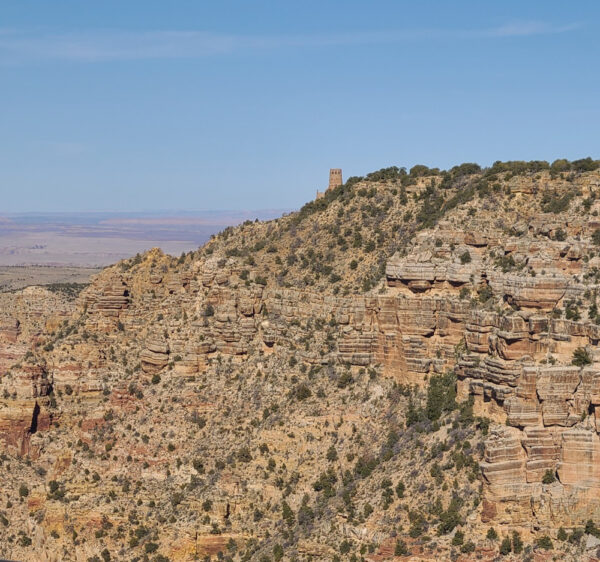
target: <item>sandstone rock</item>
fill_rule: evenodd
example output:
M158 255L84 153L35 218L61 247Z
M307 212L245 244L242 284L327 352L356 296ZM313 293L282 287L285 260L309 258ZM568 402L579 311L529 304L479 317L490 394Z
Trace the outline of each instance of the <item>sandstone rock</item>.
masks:
M157 337L147 339L146 344L146 348L140 353L140 358L143 371L151 374L160 372L169 362L169 346L165 341Z

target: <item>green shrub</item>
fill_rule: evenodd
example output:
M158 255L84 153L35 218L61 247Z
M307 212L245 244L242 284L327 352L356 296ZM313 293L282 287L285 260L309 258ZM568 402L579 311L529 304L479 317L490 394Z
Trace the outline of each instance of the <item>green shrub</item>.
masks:
M554 238L557 241L562 241L566 240L567 234L563 229L559 228L560 229L557 229L555 233Z
M371 475L372 472L379 463L378 459L376 457L362 456L357 460L354 471L358 476L362 478L366 478Z
M455 533L451 543L454 546L460 546L463 544L464 540L464 534L462 531L458 530Z
M459 511L461 501L455 495L452 499L447 509L440 514L440 523L438 527L438 535L446 534L452 531L461 521Z
M476 174L481 172L481 166L475 163L463 163L452 168L448 171L453 179L470 175Z
M501 555L508 555L512 550L512 545L511 540L507 535L503 540L500 546L500 550L499 551Z
M282 546L279 544L275 544L273 548L273 557L276 562L278 562L283 559L284 554L284 550Z
M327 453L326 457L328 461L333 462L337 460L338 456L337 451L334 445L331 445L328 450Z
M519 533L517 531L513 531L512 538L512 544L513 552L516 554L520 554L523 550L523 543Z
M584 534L584 530L581 528L575 528L569 536L568 539L569 543L574 544L579 544L580 541Z
M484 284L478 291L478 299L482 304L487 302L487 301L493 297L493 291L491 287L487 284Z
M337 387L341 389L345 388L351 384L352 384L353 380L353 378L350 372L346 371L339 376L337 382Z
M551 484L556 481L555 472L549 469L547 470L546 470L542 479L542 483L545 484Z
M567 210L573 197L573 193L569 192L562 195L559 194L555 191L550 192L546 191L542 197L541 204L542 211L546 213L552 213L556 214L563 213Z
M319 477L313 484L313 489L318 492L323 492L325 497L333 497L335 494L335 490L334 486L337 482L337 477L332 467L330 467L327 471L322 473Z
M585 533L600 538L600 531L592 520L588 520L586 523L585 528Z
M412 538L416 538L422 535L425 529L425 519L422 513L415 511L409 511L409 520L411 524L409 531L409 536Z
M237 457L240 462L249 463L252 459L252 455L251 455L249 447L245 446L247 447L243 447L237 452Z
M289 527L293 526L295 522L295 517L293 512L290 507L285 500L283 500L281 506L282 504L282 517L283 519Z
M539 548L546 550L552 550L553 548L553 544L550 538L546 535L544 535L536 540L536 546Z
M394 553L395 556L405 556L409 555L409 551L405 542L404 540L398 539L395 546Z
M496 258L495 257L494 264L496 267L500 267L504 273L513 270L517 265L512 255L504 255Z
M303 383L301 383L295 388L294 392L295 396L298 401L302 401L310 397L311 397L312 393L310 389L307 384Z
M434 421L439 419L442 413L451 411L456 408L456 378L454 373L450 372L442 375L432 375L427 392L426 415L429 420Z
M552 163L551 168L552 172L558 172L556 173L569 171L571 167L571 163L568 160L564 159L557 159Z
M572 365L583 366L591 364L592 360L589 354L586 349L582 347L578 347L573 351Z

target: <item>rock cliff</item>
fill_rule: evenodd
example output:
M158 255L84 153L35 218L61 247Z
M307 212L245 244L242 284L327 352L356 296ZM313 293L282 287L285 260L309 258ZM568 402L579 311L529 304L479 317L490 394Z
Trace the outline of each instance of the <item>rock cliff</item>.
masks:
M600 523L600 318L596 302L600 269L600 173L597 162L586 160L570 163L498 163L487 169L465 164L445 173L416 166L410 173L394 168L351 179L298 211L275 221L248 223L222 232L201 249L177 259L154 250L103 270L75 301L36 288L0 296L0 441L4 445L0 466L9 503L0 507L6 537L0 540L0 555L18 560L192 560L218 555L236 560L389 559L411 553L418 559L491 559L508 546L517 558L554 548L567 560L595 559L596 522Z

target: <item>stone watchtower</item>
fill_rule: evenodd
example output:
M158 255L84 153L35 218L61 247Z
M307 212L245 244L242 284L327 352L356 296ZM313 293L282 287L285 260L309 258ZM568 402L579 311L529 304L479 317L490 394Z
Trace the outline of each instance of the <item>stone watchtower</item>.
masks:
M329 176L329 184L328 189L332 189L339 186L343 184L342 177L342 169L330 169Z
M329 184L327 190L333 189L343 184L342 175L342 169L337 169L331 168L329 174ZM316 198L318 199L324 196L324 192L317 191L317 195Z

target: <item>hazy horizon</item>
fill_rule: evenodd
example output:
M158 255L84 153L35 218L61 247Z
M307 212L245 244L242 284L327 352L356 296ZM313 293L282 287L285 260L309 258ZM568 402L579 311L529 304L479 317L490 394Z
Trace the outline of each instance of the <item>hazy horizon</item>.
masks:
M286 213L295 210L291 209L265 208L263 209L189 209L166 208L160 209L119 210L105 209L59 210L47 211L32 209L32 210L9 212L0 211L0 217L43 216L62 216L97 215L156 216L166 217L171 215L180 216L201 217L205 215L215 215L224 214L246 216L250 216L258 213L263 215L270 214Z
M102 267L158 246L166 253L176 255L194 250L203 245L213 235L227 227L236 225L247 220L268 220L281 216L281 210L253 210L249 211L164 212L78 212L50 212L0 213L0 266L42 265L88 267Z

